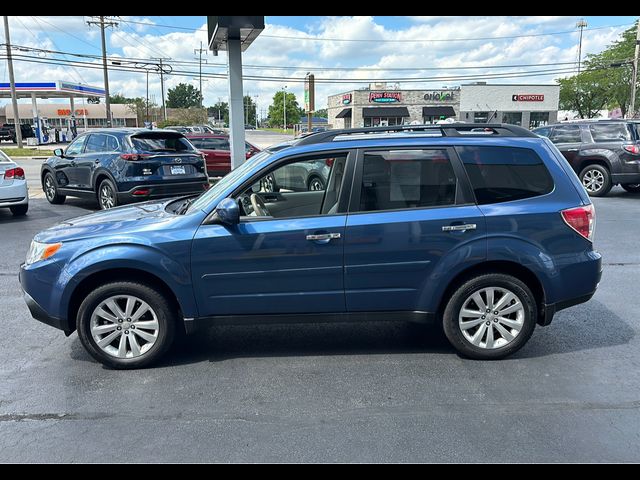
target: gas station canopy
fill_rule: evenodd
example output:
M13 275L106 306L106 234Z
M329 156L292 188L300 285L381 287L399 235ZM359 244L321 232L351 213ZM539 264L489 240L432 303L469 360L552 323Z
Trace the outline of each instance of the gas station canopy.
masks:
M105 90L101 88L95 87L63 81L55 81L51 82L37 82L15 83L17 98L32 98L34 97L43 99L52 98L70 98L79 97L77 98L101 97L105 97ZM0 83L0 98L11 98L11 89L9 83Z

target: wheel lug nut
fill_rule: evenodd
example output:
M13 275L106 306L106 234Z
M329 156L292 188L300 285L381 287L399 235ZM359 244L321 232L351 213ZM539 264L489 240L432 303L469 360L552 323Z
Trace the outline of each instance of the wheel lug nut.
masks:
M131 325L130 327L131 329L135 329L135 325Z
M486 309L486 312L489 313L490 313L490 309Z
M497 317L496 319L495 317L494 322L497 323L498 321Z
M118 322L121 323L124 321L122 319L118 319Z
M490 321L487 321L486 324L487 326L490 325Z
M122 330L122 328L123 327L119 326L117 328L118 331Z
M494 310L494 315L498 315L499 312L496 310L495 312Z
M128 332L130 331L126 330L123 332L128 335L130 333Z
M483 314L481 318L484 319L487 317L484 315Z

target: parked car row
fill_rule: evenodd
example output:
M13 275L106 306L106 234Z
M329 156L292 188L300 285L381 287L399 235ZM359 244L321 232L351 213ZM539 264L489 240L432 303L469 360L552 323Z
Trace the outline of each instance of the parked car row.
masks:
M607 195L613 186L620 184L627 192L640 193L640 120L603 120L601 121L591 121L564 123L537 128L532 132L550 139L560 151L578 175L584 187L591 196L599 197Z
M258 153L197 198L167 199L71 219L37 234L19 274L25 300L33 317L70 335L76 330L85 349L99 362L114 368L136 368L153 364L169 349L177 332L193 332L210 322L236 320L243 322L294 319L440 321L447 338L460 354L474 359L498 359L514 353L526 344L536 326L549 325L557 311L590 300L601 279L602 257L593 247L595 212L587 193L551 141L514 125L485 125L479 132L476 126L449 124L432 126L403 126L322 132ZM49 166L46 177L58 182L53 194L61 194L61 183L74 181L89 188L109 163L129 195L132 189L154 189L156 178L201 188L206 176L201 156L181 133L165 131L117 132L93 132L73 143L75 164L96 141L107 142L111 152L98 152L96 164L84 181L81 174ZM303 178L315 170L327 170L322 189L305 189ZM268 177L291 188L265 189ZM54 161L70 164L68 151Z
M219 128L215 128L208 125L194 125L192 126L168 126L164 128L167 129L174 130L184 134L196 133L197 134L225 134L225 131Z

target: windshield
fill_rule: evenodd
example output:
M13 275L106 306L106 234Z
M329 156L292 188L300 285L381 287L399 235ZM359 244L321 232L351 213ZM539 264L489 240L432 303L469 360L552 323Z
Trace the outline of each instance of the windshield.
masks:
M257 164L271 155L271 152L266 151L262 151L249 159L239 167L232 171L224 177L212 187L195 200L189 207L186 213L189 213L203 208L207 206L213 198L214 198L221 192L240 179Z

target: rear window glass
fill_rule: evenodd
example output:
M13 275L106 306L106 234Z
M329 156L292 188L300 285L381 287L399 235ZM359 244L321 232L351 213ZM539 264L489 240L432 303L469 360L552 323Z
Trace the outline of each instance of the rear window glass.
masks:
M558 126L554 127L553 132L549 138L550 138L553 143L581 143L581 135L580 128L577 124L572 126Z
M457 150L463 162L475 193L477 204L484 204L499 203L528 198L546 194L553 190L553 181L546 167L540 157L532 150L524 148L470 146L472 147L458 147Z
M620 141L621 140L626 141L631 140L631 135L626 123L617 123L615 124L598 124L589 126L594 142Z
M136 151L152 152L157 151L179 152L184 151L192 151L193 149L192 145L183 136L157 135L142 135L131 137L131 143Z

